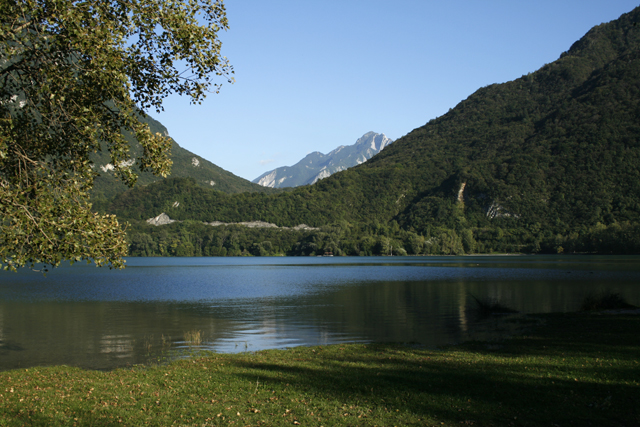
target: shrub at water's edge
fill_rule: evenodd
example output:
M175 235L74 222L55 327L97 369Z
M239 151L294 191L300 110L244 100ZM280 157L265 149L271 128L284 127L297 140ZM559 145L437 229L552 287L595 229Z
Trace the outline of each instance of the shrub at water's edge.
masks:
M511 314L518 313L518 311L509 307L500 301L496 299L492 298L484 298L480 299L469 293L470 296L476 303L474 307L469 310L474 313L479 317L487 317L492 315L501 314Z
M625 297L619 293L616 293L609 290L604 290L598 293L591 293L585 296L580 307L580 311L616 310L621 309L636 309L637 307L628 303Z

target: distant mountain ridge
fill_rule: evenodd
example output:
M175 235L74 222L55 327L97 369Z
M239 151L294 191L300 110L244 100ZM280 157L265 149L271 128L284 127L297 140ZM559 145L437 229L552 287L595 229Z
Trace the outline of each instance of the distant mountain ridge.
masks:
M341 145L326 155L316 151L309 154L293 166L280 167L267 172L252 181L262 186L274 188L293 187L312 184L335 173L363 163L368 160L394 141L382 134L368 132L358 139L355 144L348 146Z

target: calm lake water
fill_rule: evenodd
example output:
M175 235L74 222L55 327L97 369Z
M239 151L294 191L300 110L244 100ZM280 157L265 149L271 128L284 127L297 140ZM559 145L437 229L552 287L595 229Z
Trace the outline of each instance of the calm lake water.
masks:
M43 275L36 272L0 273L0 370L43 365L63 364L95 369L108 369L153 361L175 354L177 350L194 348L225 352L237 352L305 345L320 345L350 342L412 342L435 346L468 340L478 322L469 309L474 303L471 296L495 298L524 313L575 311L586 294L606 289L621 293L633 304L640 305L640 257L552 256L478 256L474 257L234 258L128 258L126 270L118 271L84 265L65 266ZM200 344L192 338L195 332L200 334Z

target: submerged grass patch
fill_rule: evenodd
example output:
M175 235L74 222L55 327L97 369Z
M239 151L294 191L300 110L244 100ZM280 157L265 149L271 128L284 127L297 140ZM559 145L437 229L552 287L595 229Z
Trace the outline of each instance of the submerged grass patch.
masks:
M33 368L0 373L0 425L158 425L206 426L223 425L249 426L270 425L344 426L443 425L533 425L640 425L640 345L637 332L640 328L640 316L614 316L583 314L543 315L544 324L535 327L526 335L495 343L473 342L440 350L393 345L337 345L322 347L306 347L238 354L206 354L160 366L116 370L108 372L89 371L69 367Z
M191 330L193 331L188 331L184 333L184 340L186 344L190 347L197 347L201 345L202 341L202 332L198 330Z

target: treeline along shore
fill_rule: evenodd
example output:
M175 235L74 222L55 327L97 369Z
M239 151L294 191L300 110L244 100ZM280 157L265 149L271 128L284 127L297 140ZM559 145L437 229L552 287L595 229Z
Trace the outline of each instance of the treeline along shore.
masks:
M141 220L130 220L127 236L130 256L310 256L330 254L338 256L413 255L452 255L494 253L542 253L546 254L565 253L631 254L640 253L640 224L630 222L616 223L608 225L598 224L567 235L556 234L549 230L531 230L523 228L513 228L505 223L503 228L496 224L485 227L456 229L443 226L428 227L424 233L403 229L396 221L386 224L376 223L350 223L345 220L319 227L250 227L239 224L217 225L213 226L203 221L185 220L162 225L153 225ZM173 180L169 180L163 185L170 185Z

